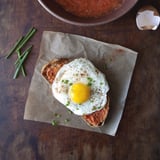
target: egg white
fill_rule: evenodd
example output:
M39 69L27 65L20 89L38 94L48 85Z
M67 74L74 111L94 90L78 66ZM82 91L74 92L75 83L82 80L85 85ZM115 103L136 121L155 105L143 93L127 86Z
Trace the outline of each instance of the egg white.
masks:
M90 61L84 58L80 58L74 60L69 63L62 66L58 72L52 85L52 91L55 98L64 105L75 114L78 115L85 115L90 114L94 112L103 108L107 102L107 93L109 90L109 86L104 74L99 71ZM91 95L89 99L85 102L81 104L76 104L70 100L69 91L71 85L78 82L80 82L90 86L91 90Z

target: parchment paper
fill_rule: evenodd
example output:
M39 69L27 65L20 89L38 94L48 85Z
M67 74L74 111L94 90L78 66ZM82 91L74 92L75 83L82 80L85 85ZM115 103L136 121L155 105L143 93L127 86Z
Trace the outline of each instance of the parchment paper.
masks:
M24 120L30 120L50 123L54 120L60 125L86 130L102 133L114 136L115 135L120 121L122 116L129 87L137 56L137 52L124 47L118 45L110 44L98 41L89 38L71 34L56 32L44 31L42 37L39 56L32 79L25 107ZM55 58L77 58L79 57L85 57L92 61L97 68L101 70L105 74L107 79L110 86L110 109L109 114L105 123L103 127L95 128L89 127L80 117L73 114L69 113L67 109L61 104L52 96L51 87L47 81L41 76L40 72L43 66L51 60Z

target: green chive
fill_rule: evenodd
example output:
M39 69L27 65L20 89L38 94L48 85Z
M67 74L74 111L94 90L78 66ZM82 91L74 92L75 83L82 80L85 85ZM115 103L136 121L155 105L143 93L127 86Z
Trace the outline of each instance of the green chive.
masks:
M53 114L56 116L54 117L60 118L61 116L61 115L57 113Z
M30 52L32 47L34 46L32 45L26 49L19 57L18 55L18 59L16 60L14 64L16 65L19 64L19 63L23 57L26 53L27 52L29 51ZM20 54L20 51L18 51L17 50L18 54Z
M16 50L17 51L21 49L28 41L35 33L37 30L35 28L31 28L24 38L23 39Z
M69 106L70 102L69 100L66 104L66 106Z
M5 58L8 59L13 53L17 48L22 41L24 37L22 36L15 44L11 50L9 52Z
M58 125L58 122L54 120L52 120L51 124L54 126Z
M95 100L90 100L91 103L95 102L93 101Z
M26 76L23 65L22 64L21 69L22 73L24 77ZM18 55L18 59L20 59L21 55L19 50L17 53Z
M17 51L19 52L17 53L21 55L19 57L18 55L18 57L18 58L15 62L14 64L17 65L22 57L24 56L25 51L21 54L20 54L20 51Z
M86 78L90 81L94 80L90 77Z
M70 121L69 119L65 119L64 122L66 123Z
M89 81L87 85L89 86L92 86L92 83L90 82Z
M13 47L5 57L6 59L10 56L16 51L18 56L18 58L15 63L16 67L16 69L15 73L13 77L15 79L19 73L19 69L20 71L21 69L23 76L26 76L25 69L24 71L23 63L26 58L31 50L32 46L30 47L26 50L25 50L23 54L22 55L20 51L22 48L29 40L35 33L38 30L36 29L33 27L32 27L25 36L23 36L19 39L18 40Z
M13 77L13 79L16 79L18 75L19 71L20 70L23 63L25 59L26 59L32 48L32 46L30 47L25 51L24 55L17 66L17 68Z
M91 77L87 77L88 81L88 84L86 85L91 86L92 85L93 79Z
M92 111L96 110L97 108L94 106L92 109Z
M69 114L73 114L73 112L69 110L68 111Z
M63 78L62 82L66 84L68 84L69 80L66 79L65 81Z
M65 80L64 83L67 84L68 84L69 80Z
M69 80L62 80L63 83L68 84Z

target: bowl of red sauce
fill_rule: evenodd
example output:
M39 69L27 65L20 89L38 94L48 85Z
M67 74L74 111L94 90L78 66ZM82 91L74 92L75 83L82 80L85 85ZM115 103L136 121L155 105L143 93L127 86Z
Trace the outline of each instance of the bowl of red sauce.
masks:
M129 11L136 3L139 0L38 0L38 1L50 14L59 19L67 23L83 26L93 26L108 23L115 20L119 18Z

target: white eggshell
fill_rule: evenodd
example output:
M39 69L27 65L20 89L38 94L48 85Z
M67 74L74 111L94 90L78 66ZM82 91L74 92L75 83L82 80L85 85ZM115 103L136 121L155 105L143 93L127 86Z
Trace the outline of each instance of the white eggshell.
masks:
M138 29L143 30L156 30L158 27L160 23L160 18L159 14L157 10L153 8L151 9L152 8L147 9L147 6L146 8L142 10L142 9L137 13L136 22Z

